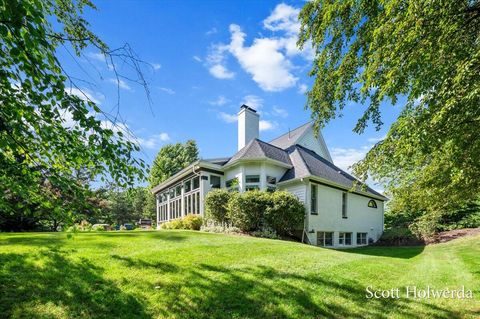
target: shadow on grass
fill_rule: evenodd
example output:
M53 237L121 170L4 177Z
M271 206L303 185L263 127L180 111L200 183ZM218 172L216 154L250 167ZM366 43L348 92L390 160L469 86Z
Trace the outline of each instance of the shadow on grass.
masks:
M128 318L149 318L144 309L145 306L132 295L125 293L112 282L102 277L103 270L85 259L74 261L68 259L59 251L41 251L33 254L18 254L12 253L0 254L0 314L6 318L50 318L54 317L75 318Z
M401 247L397 246L393 247L385 246L369 246L363 247L347 249L340 250L344 252L358 254L374 256L394 258L409 259L421 254L424 250L426 246L407 246Z

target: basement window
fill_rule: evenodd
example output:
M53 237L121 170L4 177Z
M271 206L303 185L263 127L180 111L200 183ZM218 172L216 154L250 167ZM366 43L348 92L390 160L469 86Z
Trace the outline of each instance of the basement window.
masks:
M324 247L329 246L333 246L333 232L323 232L319 231L318 233L317 231L317 245L320 246Z
M357 235L357 245L366 245L367 243L367 233L365 232L358 232Z
M351 245L352 243L352 233L350 232L340 232L339 235L339 245Z

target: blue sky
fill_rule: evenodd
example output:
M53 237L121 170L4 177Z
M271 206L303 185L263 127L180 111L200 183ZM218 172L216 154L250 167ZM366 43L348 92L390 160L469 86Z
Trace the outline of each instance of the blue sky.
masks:
M77 85L99 104L104 111L115 110L119 92L121 116L126 126L134 133L142 148L141 155L150 165L161 145L195 139L198 143L202 158L232 156L237 148L235 115L241 104L245 103L257 109L261 115L261 139L267 141L308 121L311 115L304 107L306 98L304 93L313 82L307 75L311 65L312 53L307 49L300 53L295 46L298 23L295 18L304 1L94 1L99 10L87 10L84 15L91 24L91 29L113 49L128 43L142 60L151 64L143 68L151 93L151 103L147 98L142 86L123 78L118 91L114 73L94 48L88 48L83 57L74 61L65 48L59 48L59 55L69 74L86 81L76 81ZM345 110L342 117L332 121L323 130L324 137L336 164L344 169L361 158L373 143L382 137L399 112L399 108L385 103L382 108L384 128L377 132L371 126L361 136L351 131L365 107L352 102ZM118 63L119 72L134 78L135 74L125 65Z

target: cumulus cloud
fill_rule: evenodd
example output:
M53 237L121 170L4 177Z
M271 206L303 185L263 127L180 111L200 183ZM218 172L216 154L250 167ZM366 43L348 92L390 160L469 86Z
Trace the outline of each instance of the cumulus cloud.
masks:
M210 74L217 78L222 79L230 79L234 78L235 74L227 69L226 67L220 64L216 64L216 65L211 66L209 70Z
M151 136L147 138L138 138L137 140L140 146L141 146L148 149L158 149L161 145L162 144L171 140L169 135L167 135L169 134L164 132L162 133L156 134Z
M367 139L368 141L368 142L372 143L376 143L385 139L386 137L386 135L382 135L384 136L374 137L372 137Z
M259 123L259 129L260 131L264 131L273 130L277 128L278 124L275 122L270 121L266 120L260 120Z
M229 102L229 100L225 97L222 95L220 95L216 100L212 101L209 102L209 104L216 106L222 106Z
M288 116L288 112L284 109L276 106L274 106L272 111L272 115L279 117L286 118Z
M243 99L242 103L240 104L244 104L253 108L256 110L259 110L263 105L263 99L255 95L246 95Z
M99 93L90 91L90 90L84 88L80 89L76 88L68 88L70 89L65 89L66 92L70 94L78 97L83 100L87 102L90 101L98 105L101 105L101 100L105 99L103 95Z
M342 169L347 171L351 171L350 168L353 164L363 159L371 147L365 146L358 148L334 148L331 150L331 154L334 164Z
M230 114L223 112L219 112L218 115L219 118L223 121L227 123L232 123L237 122L237 115L235 114Z
M305 94L307 92L308 88L309 87L305 84L300 84L298 87L298 92L301 94Z
M122 89L130 91L131 89L131 88L126 82L121 79L111 78L108 79L109 82L119 86Z

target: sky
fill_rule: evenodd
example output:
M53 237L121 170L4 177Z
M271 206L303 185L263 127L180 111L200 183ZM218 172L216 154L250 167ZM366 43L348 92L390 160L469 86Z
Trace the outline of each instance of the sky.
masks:
M142 149L138 155L151 164L162 145L194 139L198 144L201 158L224 157L233 155L237 149L236 114L243 103L258 110L260 114L260 140L268 141L309 121L310 113L304 108L306 101L305 93L311 86L313 79L307 76L312 64L313 53L309 47L300 52L295 44L299 28L297 16L304 1L123 1L96 1L97 10L86 10L84 16L91 25L91 30L113 49L123 47L126 43L144 63L140 64L150 92L149 100L143 86L138 83L136 73L126 64L116 59L116 70L126 78L117 79L111 66L96 48L87 48L81 58L74 58L70 49L62 47L58 50L60 60L69 74L76 79L75 84L105 111L117 114L117 109L124 124L134 135ZM384 103L381 109L384 126L379 132L371 125L360 135L353 132L353 127L367 106L351 102L340 117L331 121L322 132L335 164L344 169L362 158L371 146L383 137L400 111L399 107ZM74 88L71 93L80 93Z

